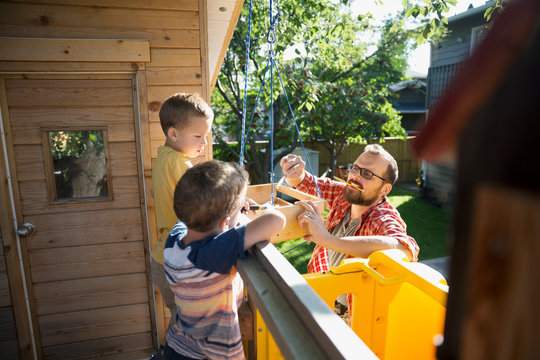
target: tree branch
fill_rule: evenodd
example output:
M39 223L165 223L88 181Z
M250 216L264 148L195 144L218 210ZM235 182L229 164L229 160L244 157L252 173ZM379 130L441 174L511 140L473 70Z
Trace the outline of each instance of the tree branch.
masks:
M223 88L220 80L218 76L217 82L216 82L218 90L224 99L233 111L237 117L242 118L242 113L230 99L227 95L227 94Z

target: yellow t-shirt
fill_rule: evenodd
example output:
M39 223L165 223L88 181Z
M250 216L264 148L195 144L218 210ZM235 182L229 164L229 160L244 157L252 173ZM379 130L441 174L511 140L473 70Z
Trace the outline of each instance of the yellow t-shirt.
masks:
M176 185L188 168L192 167L190 160L185 154L179 152L168 146L160 146L158 149L158 155L153 165L151 187L154 199L156 220L159 237L151 251L151 257L158 263L163 264L163 251L168 234L178 220L173 208L174 192Z

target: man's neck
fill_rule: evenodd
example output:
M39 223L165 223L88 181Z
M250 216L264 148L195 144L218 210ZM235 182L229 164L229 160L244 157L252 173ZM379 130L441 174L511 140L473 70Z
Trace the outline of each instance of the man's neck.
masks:
M373 203L369 205L359 205L351 204L351 210L350 208L351 214L351 219L357 219L362 217L367 210L368 210L375 205L379 203L382 199L383 198L379 198Z
M370 208L370 206L358 205L356 205L352 204L351 207L350 212L351 210L351 219L356 219L361 218L364 213Z

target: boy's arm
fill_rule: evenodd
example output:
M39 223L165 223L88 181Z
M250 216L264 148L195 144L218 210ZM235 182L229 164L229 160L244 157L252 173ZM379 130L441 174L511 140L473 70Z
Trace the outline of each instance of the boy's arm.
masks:
M244 239L244 250L248 249L258 242L270 239L270 238L278 233L285 227L286 219L284 214L274 209L268 209L259 216L247 224Z

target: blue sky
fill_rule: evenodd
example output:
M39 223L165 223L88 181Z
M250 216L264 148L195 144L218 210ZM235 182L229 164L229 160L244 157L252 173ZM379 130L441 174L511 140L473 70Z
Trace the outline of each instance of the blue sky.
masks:
M395 14L398 10L402 8L402 0L382 0L382 4L375 0L355 0L350 8L355 15L370 11L376 19L382 19L390 15ZM428 43L425 43L414 51L409 58L409 68L414 71L427 74L429 63L430 48ZM460 13L466 11L470 4L476 7L486 4L486 0L457 0L457 4L451 8L446 17L450 17Z

